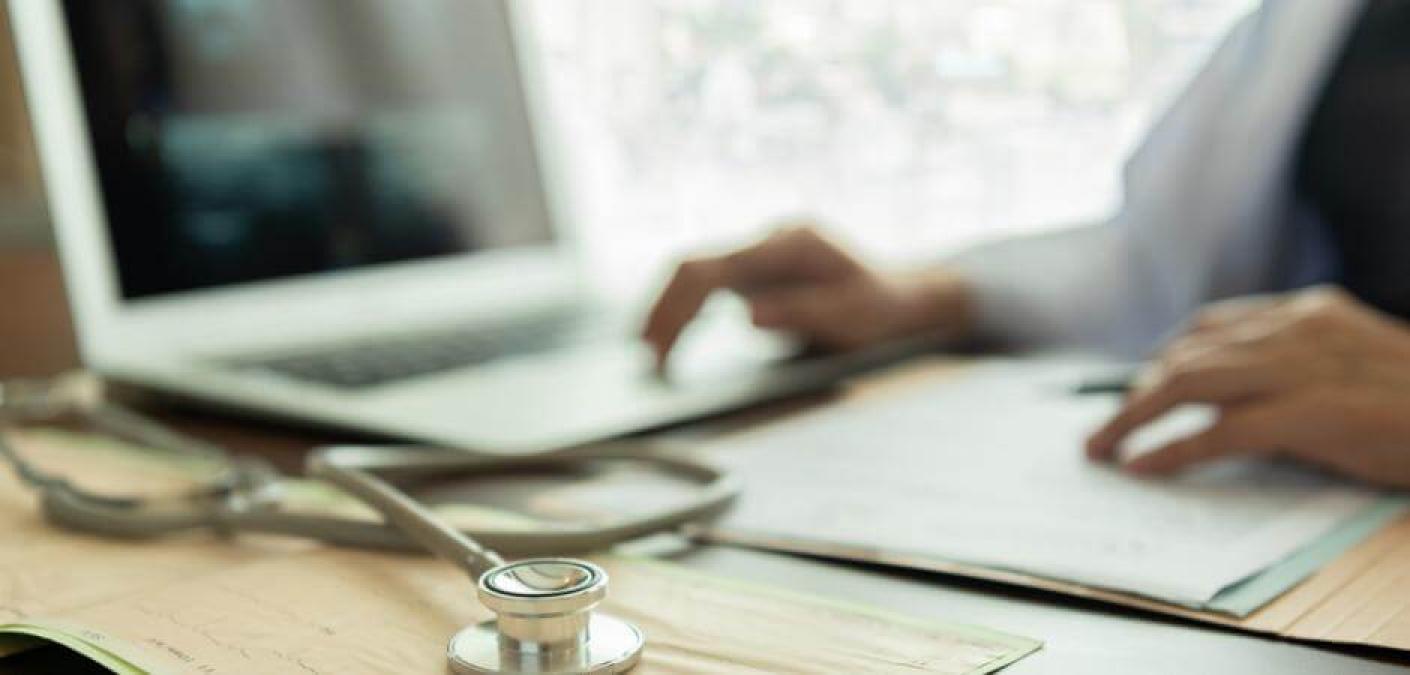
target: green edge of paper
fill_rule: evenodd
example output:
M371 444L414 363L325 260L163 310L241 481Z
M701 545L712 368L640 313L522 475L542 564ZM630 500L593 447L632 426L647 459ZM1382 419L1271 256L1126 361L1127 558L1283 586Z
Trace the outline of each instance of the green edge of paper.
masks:
M1307 546L1280 562L1244 580L1225 588L1206 604L1206 608L1240 617L1245 617L1293 587L1403 514L1410 505L1410 496L1389 496L1384 497Z
M14 651L0 652L9 655L37 645L28 643L21 635L47 642L57 644L72 650L118 675L147 675L147 671L110 652L66 631L37 624L13 623L0 626L0 644L7 648L14 646ZM2 638L15 639L13 643Z
M819 606L829 607L866 616L883 621L926 629L938 629L959 637L996 644L1006 649L1005 653L970 671L966 675L982 675L994 672L1031 654L1043 646L1043 641L976 625L924 619L863 604L779 588L755 582L723 577L652 558L619 555L614 557L635 563L650 566L672 575L687 578L708 585Z

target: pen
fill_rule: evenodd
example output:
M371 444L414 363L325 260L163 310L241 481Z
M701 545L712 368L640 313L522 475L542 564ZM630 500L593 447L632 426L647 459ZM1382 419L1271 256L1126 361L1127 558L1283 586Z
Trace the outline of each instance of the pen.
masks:
M1134 375L1127 374L1084 380L1072 389L1072 394L1080 396L1112 394L1125 394L1130 392L1134 384Z

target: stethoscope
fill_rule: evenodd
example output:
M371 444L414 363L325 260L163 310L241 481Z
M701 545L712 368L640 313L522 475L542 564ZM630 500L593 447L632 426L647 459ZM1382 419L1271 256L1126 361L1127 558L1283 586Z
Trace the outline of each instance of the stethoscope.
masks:
M536 457L494 457L420 448L337 446L316 450L307 461L308 473L336 486L381 513L384 523L320 514L280 512L280 474L261 461L234 457L216 445L185 435L104 399L91 377L69 376L50 381L0 383L0 427L73 417L107 434L173 455L207 457L224 467L211 481L182 494L157 498L114 497L85 490L28 462L0 434L0 458L11 464L24 483L38 491L43 517L60 527L114 537L145 538L204 528L224 533L255 532L314 538L337 545L382 548L422 547L462 569L476 581L478 598L497 618L462 629L451 638L447 651L450 669L457 673L615 673L630 670L639 660L646 638L638 627L617 617L593 611L607 595L608 573L591 562L565 557L535 557L508 562L490 547L513 555L542 556L599 549L718 514L739 494L739 483L716 468L687 460L614 449ZM476 474L557 469L604 460L638 461L704 486L694 498L679 506L602 525L531 529L457 530L393 483Z

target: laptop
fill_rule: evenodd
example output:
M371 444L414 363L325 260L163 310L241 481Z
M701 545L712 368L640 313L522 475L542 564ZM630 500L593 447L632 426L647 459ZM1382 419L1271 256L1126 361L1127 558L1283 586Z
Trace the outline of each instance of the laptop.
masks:
M717 317L694 328L671 376L656 377L646 348L634 340L637 316L590 292L572 242L571 205L553 171L557 146L549 137L524 18L513 3L469 0L10 0L9 8L84 365L109 379L236 411L491 453L538 453L672 424L819 387L912 350L897 348L811 360L790 358L793 346L753 331L735 317Z

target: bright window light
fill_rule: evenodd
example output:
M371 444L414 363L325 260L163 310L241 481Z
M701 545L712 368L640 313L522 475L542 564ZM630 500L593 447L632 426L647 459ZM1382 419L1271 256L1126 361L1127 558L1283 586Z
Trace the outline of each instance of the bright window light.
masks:
M876 260L895 263L939 256L981 240L1101 218L1119 204L1119 170L1132 145L1233 23L1253 6L1252 0L577 0L536 0L531 6L560 136L567 140L566 176L576 198L574 219L591 267L605 289L637 298L651 292L672 261L693 249L738 245L791 216L811 216Z

